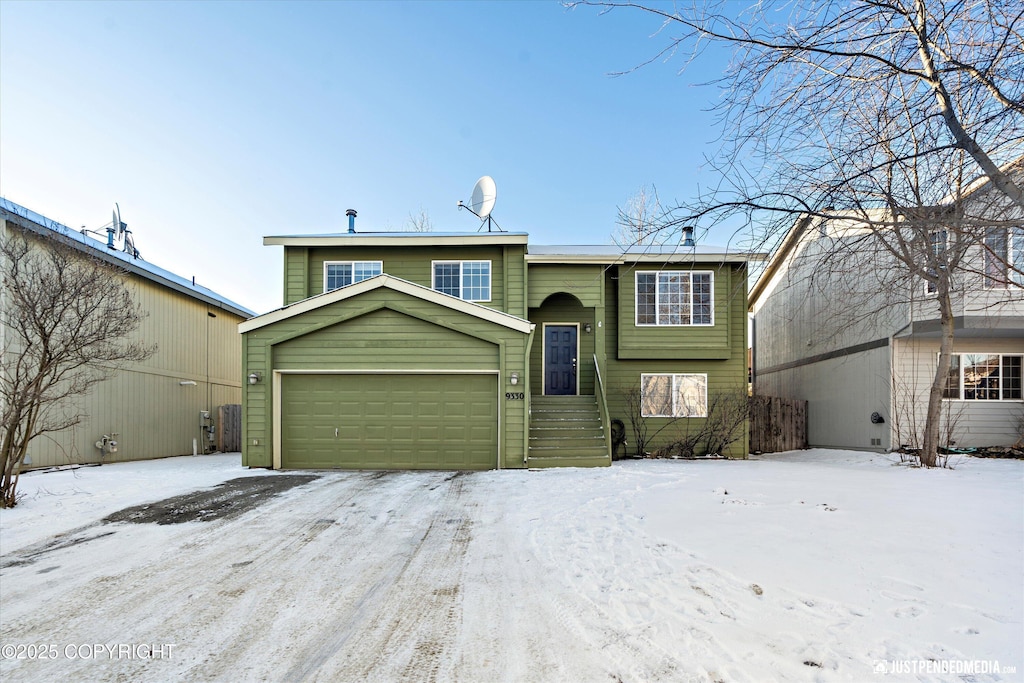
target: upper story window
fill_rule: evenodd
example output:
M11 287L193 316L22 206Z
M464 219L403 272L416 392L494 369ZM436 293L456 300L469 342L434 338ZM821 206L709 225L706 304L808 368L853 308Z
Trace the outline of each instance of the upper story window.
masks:
M382 274L382 261L349 262L327 261L324 264L324 292L330 291Z
M1022 392L1022 366L1024 355L1016 354L952 354L950 370L943 393L943 398L969 400L1021 400L1024 396Z
M487 302L491 300L491 261L434 261L432 265L433 269L433 289L437 291L469 301L480 302Z
M993 227L986 231L984 242L984 287L991 288L1024 287L1024 227Z
M636 272L636 325L670 326L713 325L713 273L689 271Z

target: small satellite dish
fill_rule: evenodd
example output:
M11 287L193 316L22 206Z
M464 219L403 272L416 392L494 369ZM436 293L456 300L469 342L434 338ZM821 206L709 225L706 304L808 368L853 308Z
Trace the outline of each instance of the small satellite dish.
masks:
M115 240L121 239L122 243L122 250L136 258L140 258L140 253L135 247L131 232L128 228L127 224L122 222L118 203L115 202L115 207L113 211L111 226L107 228L107 246L110 250L116 248Z
M126 227L124 223L121 220L120 212L118 203L115 202L115 208L113 214L113 225L115 236L116 238L120 238L124 232Z
M483 176L476 183L472 192L471 203L469 208L482 220L487 220L493 208L496 200L496 186L493 179L489 176Z

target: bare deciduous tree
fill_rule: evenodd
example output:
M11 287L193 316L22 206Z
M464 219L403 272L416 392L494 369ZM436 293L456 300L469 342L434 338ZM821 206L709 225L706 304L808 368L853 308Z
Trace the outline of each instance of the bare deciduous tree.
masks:
M1024 147L1024 10L1018 2L998 0L893 0L812 0L752 3L742 7L723 1L666 7L618 0L584 0L570 5L596 5L606 11L629 7L661 17L667 42L654 59L682 52L695 60L708 44L725 44L736 49L729 67L716 83L722 90L718 112L725 128L721 150L707 163L715 181L693 201L674 207L663 231L690 224L708 229L741 216L752 229L749 246L772 246L793 227L829 222L858 227L838 240L830 262L835 271L819 270L817 278L839 277L867 254L883 253L898 267L891 277L879 277L876 294L912 286L923 279L933 285L938 317L942 326L941 347L922 440L921 463L935 465L939 438L942 386L949 371L953 336L952 291L973 270L966 253L984 243L986 228L1019 224L1024 203L1024 189L1008 169ZM965 202L979 175L1006 201L991 201L983 213ZM842 297L829 302L850 319L859 315ZM945 247L937 250L933 237L944 232Z
M417 214L410 213L407 222L407 227L410 232L429 232L433 231L433 223L427 211L421 207Z
M700 419L684 418L674 418L674 439L653 452L654 457L689 458L704 455L721 456L734 443L742 439L745 434L745 426L750 417L751 399L744 387L731 390L722 390L709 394L706 418Z
M0 324L3 328L2 368L0 372L0 398L3 404L0 419L0 457L3 461L0 482L0 507L13 507L17 502L16 486L30 442L40 435L73 427L84 418L74 401L129 362L145 360L156 348L130 339L144 317L124 281L124 272L55 238L40 236L31 240L9 229L6 235L0 235L0 268L4 292L0 307Z
M670 236L661 229L665 213L654 185L640 187L619 210L617 225L611 236L615 244L625 248L660 244Z

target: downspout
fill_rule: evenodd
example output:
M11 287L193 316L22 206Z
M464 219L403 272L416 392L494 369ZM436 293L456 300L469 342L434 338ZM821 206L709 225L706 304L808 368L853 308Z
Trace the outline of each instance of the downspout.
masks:
M525 408L525 428L523 431L523 462L524 466L528 464L529 446L529 438L532 409L532 374L529 370L536 325L531 323L531 329L527 341L525 355L525 365L526 371L524 374L526 378L524 390L526 403Z
M905 331L912 328L913 321L912 320L888 337L890 352L890 360L888 388L890 395L889 423L890 441L888 447L888 453L896 450L895 445L900 441L896 426L901 422L896 418L897 402L896 390L897 372L897 356L895 346L895 339ZM911 399L910 409L917 411L912 398Z

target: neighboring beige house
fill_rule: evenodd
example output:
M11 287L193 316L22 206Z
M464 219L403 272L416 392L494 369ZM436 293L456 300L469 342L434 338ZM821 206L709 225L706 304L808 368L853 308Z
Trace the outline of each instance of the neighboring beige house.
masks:
M887 272L906 269L873 245L870 231L848 221L799 221L775 253L747 299L753 316L753 378L755 394L808 401L808 442L811 446L894 451L902 445L918 446L914 438L924 424L928 393L938 362L939 336L938 307L927 283L919 278L888 288ZM954 281L953 304L955 326L953 366L947 382L943 405L942 443L963 448L1012 445L1021 439L1024 423L1021 364L1024 359L1024 279L1017 270L1024 268L1024 227L987 227L983 241L968 248L965 274ZM836 268L827 256L837 250L864 254L860 264ZM967 202L993 200L990 186L979 184ZM945 234L933 233L937 243Z
M136 335L148 344L157 344L157 352L144 362L133 364L97 386L78 404L86 418L74 428L37 437L29 446L26 469L76 463L112 462L208 452L215 449L213 422L219 406L241 403L241 340L237 325L254 314L208 289L44 217L6 199L0 198L0 240L18 232L31 239L58 233L78 249L123 268L140 307L147 313ZM95 444L106 436L118 442L116 452L101 451Z

